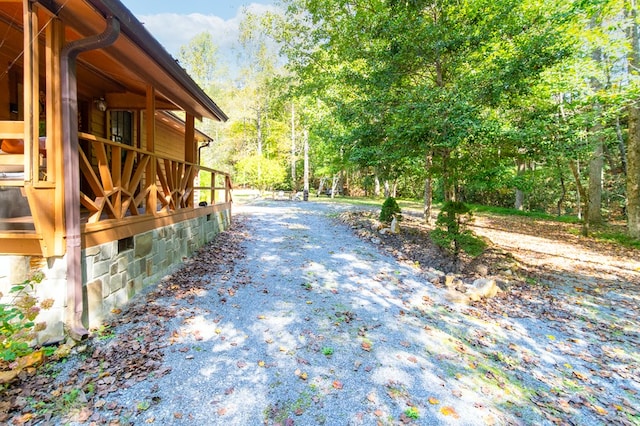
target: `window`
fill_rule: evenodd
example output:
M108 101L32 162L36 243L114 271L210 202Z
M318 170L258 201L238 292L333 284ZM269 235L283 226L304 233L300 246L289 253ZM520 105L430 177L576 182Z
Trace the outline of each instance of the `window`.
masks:
M132 146L133 144L133 133L132 129L133 113L129 111L111 111L110 115L111 119L111 140Z

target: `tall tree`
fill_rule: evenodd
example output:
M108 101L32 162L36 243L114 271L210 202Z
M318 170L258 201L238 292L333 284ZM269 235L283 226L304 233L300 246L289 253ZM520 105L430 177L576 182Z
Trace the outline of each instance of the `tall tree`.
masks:
M628 229L629 235L635 238L640 238L640 105L638 100L634 99L629 105L628 109L629 133L626 156L627 173L626 186ZM638 76L638 71L640 68L640 37L637 19L638 4L636 0L627 0L627 9L631 22L629 28L629 39L631 46L628 59L631 72L635 80Z
M216 94L210 92L214 89L213 84L216 79L216 74L220 71L218 67L218 48L215 44L211 33L207 32L202 32L193 37L187 44L180 47L178 55L178 59L181 64L198 85L205 89L211 96Z

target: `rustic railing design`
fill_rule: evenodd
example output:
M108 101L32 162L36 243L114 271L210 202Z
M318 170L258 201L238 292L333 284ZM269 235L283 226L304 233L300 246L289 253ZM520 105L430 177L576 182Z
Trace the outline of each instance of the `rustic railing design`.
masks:
M228 174L187 162L157 156L147 151L84 133L79 133L80 140L89 142L95 157L95 162L80 148L80 156L81 172L90 191L82 191L81 202L89 214L86 222L93 223L107 219L122 219L128 216L136 216L144 214L157 214L161 212L172 212L187 208L193 207L194 190L207 191L211 193L209 203L214 204L216 200L215 193L220 190L224 191L224 202L230 201L231 182ZM194 177L201 171L212 175L211 185L207 187L194 187ZM156 177L150 180L146 179L149 162L155 162ZM221 175L224 179L224 187L216 183ZM157 200L154 207L149 205L149 200Z

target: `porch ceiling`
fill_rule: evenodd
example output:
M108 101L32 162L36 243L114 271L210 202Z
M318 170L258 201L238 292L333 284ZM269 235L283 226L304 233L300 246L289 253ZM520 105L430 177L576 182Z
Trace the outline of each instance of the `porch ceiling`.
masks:
M148 84L155 86L159 104L174 103L177 108L188 112L199 118L206 117L225 121L226 116L215 104L193 81L171 56L149 33L144 27L121 2L110 0L69 0L58 14L68 26L67 40L85 37L101 33L104 29L106 17L113 16L120 21L122 33L114 45L102 50L89 51L80 55L79 59L109 78L123 85L127 91L135 95L144 95Z
M200 119L204 117L225 121L227 116L193 81L173 58L148 32L144 27L118 0L68 0L59 5L51 1L41 1L46 8L56 13L65 24L67 41L76 40L101 33L106 28L106 16L113 16L121 22L121 33L116 42L109 48L82 53L78 58L78 92L86 97L112 96L123 108L128 102L131 109L143 108L145 104L140 102L146 95L147 86L152 85L156 90L156 105L157 109L183 110ZM0 52L0 73L6 72L5 64L16 63L21 65L22 41L22 3L17 1L2 2L0 10L0 32L3 36ZM40 15L39 27L43 28L52 17L43 11Z

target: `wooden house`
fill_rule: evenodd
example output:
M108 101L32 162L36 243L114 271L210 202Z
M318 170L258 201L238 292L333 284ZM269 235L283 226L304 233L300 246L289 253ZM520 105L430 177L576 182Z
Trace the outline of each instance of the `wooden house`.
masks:
M37 297L55 299L53 308L42 312L39 319L48 322L41 341L55 341L67 334L77 339L86 337L88 328L97 325L110 311L122 305L145 286L156 282L231 223L231 184L229 175L199 165L199 149L209 138L195 129L195 121L203 118L224 121L228 118L119 0L1 0L0 5L0 241L0 291L7 297L10 286L24 281L38 270L45 278L37 287ZM208 182L206 187L198 186L197 182Z

